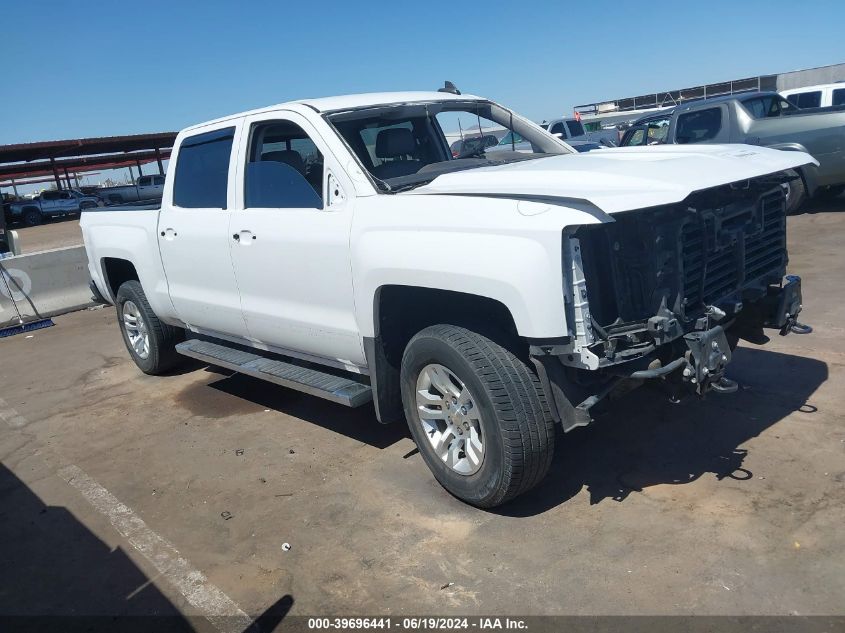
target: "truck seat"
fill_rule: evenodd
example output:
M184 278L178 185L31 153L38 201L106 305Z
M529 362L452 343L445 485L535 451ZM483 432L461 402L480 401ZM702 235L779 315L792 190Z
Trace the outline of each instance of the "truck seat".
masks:
M388 128L380 131L376 137L375 154L378 159L391 159L373 168L373 172L379 179L385 179L404 176L417 173L422 166L422 162L414 158L408 159L407 156L413 156L416 151L416 142L410 129L404 128Z

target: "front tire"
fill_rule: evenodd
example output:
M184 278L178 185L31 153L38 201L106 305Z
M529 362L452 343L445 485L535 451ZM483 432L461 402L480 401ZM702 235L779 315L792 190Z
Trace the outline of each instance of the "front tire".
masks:
M165 373L176 365L182 357L175 351L175 345L183 339L183 330L169 325L160 321L151 308L140 283L134 279L122 284L118 290L115 303L119 323L124 342L135 364L146 374L155 375Z
M436 325L423 330L413 337L406 347L401 368L402 397L407 420L413 437L424 460L440 484L456 497L477 507L490 508L506 502L536 486L547 474L554 452L554 426L539 381L526 365L509 351L485 337L464 328L450 325Z
M793 215L798 212L805 202L807 197L805 185L801 174L794 170L789 170L786 173L793 178L790 182L784 185L786 189L786 196L785 211L787 215Z
M43 216L40 210L33 208L29 208L24 210L22 218L25 225L32 227L42 224L43 220Z

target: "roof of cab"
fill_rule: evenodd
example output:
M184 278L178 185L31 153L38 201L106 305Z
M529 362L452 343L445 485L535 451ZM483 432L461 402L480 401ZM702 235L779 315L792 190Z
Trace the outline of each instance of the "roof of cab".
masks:
M772 91L750 91L717 96L691 100L676 106L675 111L680 112L686 111L701 105L706 105L722 103L737 100L741 102L754 98L772 96L779 97L779 93Z
M450 93L431 91L411 91L407 92L395 92L367 93L312 99L297 100L296 102L307 105L321 112L326 112L372 106L406 103L451 100L477 100L481 98L473 95L457 95Z
M191 130L245 116L269 112L297 105L303 105L311 108L321 113L372 106L422 102L455 100L462 101L484 99L477 96L464 94L458 95L443 92L431 91L410 91L406 92L393 92L367 93L308 99L295 100L253 110L233 114L186 127L185 130Z

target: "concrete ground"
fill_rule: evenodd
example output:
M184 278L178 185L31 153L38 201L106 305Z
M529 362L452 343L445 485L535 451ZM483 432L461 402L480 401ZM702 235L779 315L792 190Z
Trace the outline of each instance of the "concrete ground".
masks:
M434 482L402 425L379 426L370 407L353 410L244 377L194 365L169 377L147 377L138 372L125 351L111 307L56 318L56 327L0 340L0 417L8 422L0 431L0 568L0 613L202 614L196 592L174 582L174 555L251 617L279 604L294 614L842 614L845 597L845 421L842 411L845 389L845 202L789 219L791 271L804 276L804 321L816 327L813 335L778 337L765 347L740 346L730 372L742 385L740 392L673 406L658 391L644 388L619 401L595 424L560 437L552 470L541 487L495 512L471 508L450 497Z
M79 225L79 216L75 215L48 221L40 226L28 227L21 224L9 227L18 232L21 245L21 250L23 254L52 249L79 245L83 244L81 229Z

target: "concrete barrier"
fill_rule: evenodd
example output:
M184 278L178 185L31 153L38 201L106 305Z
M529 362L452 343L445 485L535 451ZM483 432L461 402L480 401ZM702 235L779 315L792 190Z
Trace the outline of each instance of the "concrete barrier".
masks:
M0 279L0 328L17 323L16 306L25 320L54 316L93 305L89 283L86 252L83 245L44 251L0 259L0 274L6 278L9 288Z

